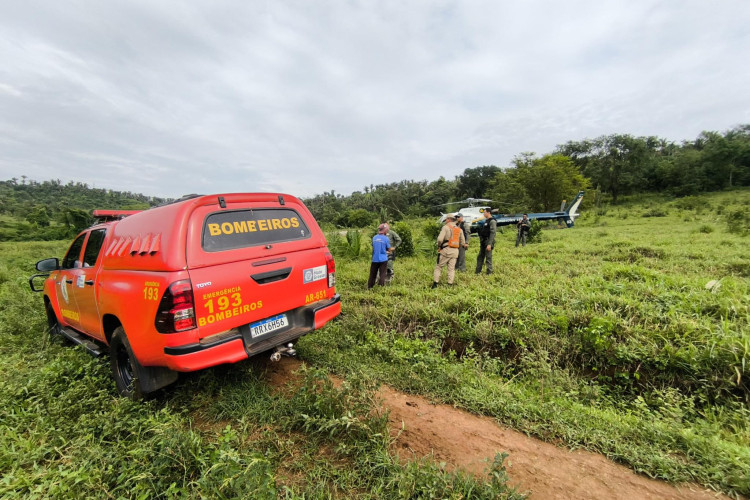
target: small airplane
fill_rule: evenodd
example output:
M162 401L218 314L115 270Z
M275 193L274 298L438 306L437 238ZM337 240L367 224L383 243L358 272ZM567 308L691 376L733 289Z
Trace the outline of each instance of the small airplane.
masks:
M575 219L580 215L577 210L581 203L585 192L580 191L566 210L566 203L564 200L560 211L556 212L536 213L528 213L527 215L529 220L557 220L564 223L569 228L574 226ZM508 215L498 214L491 215L497 223L497 226L504 226L516 224L522 219L523 214ZM476 232L484 223L484 217L475 224L472 224L471 231Z

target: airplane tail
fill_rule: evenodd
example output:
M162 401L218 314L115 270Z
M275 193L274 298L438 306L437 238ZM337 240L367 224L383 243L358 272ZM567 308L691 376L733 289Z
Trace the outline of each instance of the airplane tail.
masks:
M577 213L577 210L581 203L584 195L585 191L580 191L564 213L565 215L563 219L568 227L573 227L575 220L580 214Z

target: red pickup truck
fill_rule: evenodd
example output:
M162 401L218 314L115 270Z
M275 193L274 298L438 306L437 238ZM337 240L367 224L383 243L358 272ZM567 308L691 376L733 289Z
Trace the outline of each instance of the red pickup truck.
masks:
M178 372L193 371L224 363L232 363L272 349L272 359L278 359L281 352L293 352L290 343L306 333L321 327L341 313L340 298L335 291L335 264L323 234L310 212L298 198L285 194L247 193L200 196L140 212L98 212L104 218L128 217L98 224L83 231L73 242L62 261L52 258L37 262L36 269L47 274L31 277L32 290L42 292L51 333L61 334L98 355L109 346L112 374L120 394L137 398L176 381ZM44 276L44 285L40 290L34 281Z

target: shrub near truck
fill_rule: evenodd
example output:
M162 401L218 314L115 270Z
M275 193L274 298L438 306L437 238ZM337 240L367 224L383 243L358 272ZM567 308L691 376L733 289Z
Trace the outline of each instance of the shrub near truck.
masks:
M38 271L49 271L42 290L37 290L32 276L31 288L42 292L51 332L60 333L98 354L102 345L109 345L113 378L120 393L136 398L176 381L178 372L194 371L224 363L233 363L273 348L275 360L288 343L330 321L340 313L340 298L335 292L335 264L322 231L302 201L287 194L249 193L201 196L129 215L125 218L97 224L83 231L74 241L61 262L54 258L37 262Z

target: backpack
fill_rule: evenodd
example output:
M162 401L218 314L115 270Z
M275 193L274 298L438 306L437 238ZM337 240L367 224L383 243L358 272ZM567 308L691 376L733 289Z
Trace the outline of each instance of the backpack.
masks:
M450 241L449 239L448 246L451 248L460 248L460 237L462 229L458 227L454 227L450 230L452 231Z

